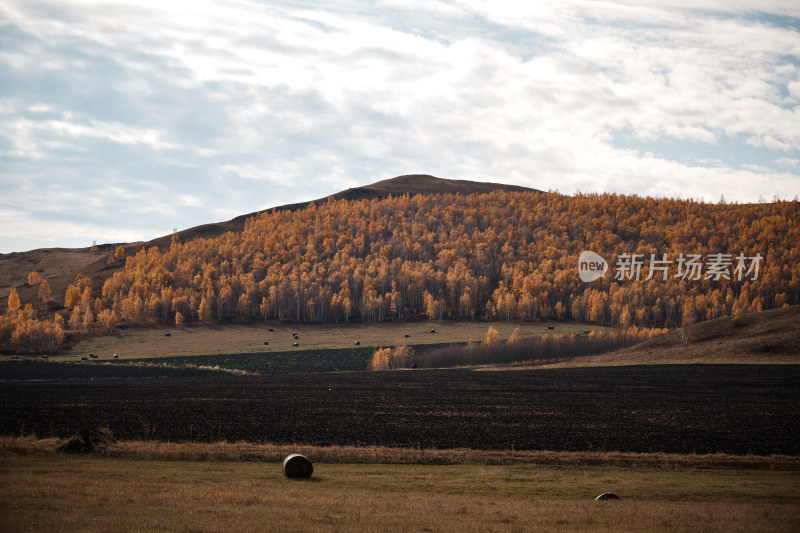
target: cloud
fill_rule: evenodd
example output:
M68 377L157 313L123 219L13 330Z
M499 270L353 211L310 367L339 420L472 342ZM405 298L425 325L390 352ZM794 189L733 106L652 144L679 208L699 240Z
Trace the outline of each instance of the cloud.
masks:
M769 0L753 11L751 2L719 0L517 2L462 0L449 2L385 1L372 6L356 1L332 4L317 2L97 2L73 0L28 2L19 0L0 5L0 66L6 74L0 82L0 182L7 194L0 208L21 209L34 227L39 217L80 217L80 224L112 225L121 233L142 239L276 205L317 198L347 187L417 171L444 177L508 182L549 189L687 196L752 201L759 195L793 197L800 188L800 174L791 161L800 159L800 42L795 3Z

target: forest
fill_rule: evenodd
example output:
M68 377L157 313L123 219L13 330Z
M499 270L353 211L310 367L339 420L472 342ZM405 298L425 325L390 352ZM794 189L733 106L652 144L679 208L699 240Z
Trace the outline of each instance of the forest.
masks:
M800 303L800 201L749 204L710 204L691 200L646 198L613 194L575 194L497 191L484 194L432 194L359 200L327 200L296 211L267 211L248 220L243 231L181 242L175 236L169 248L146 247L127 257L121 247L107 257L110 264L124 261L124 268L108 278L96 294L89 279L79 275L63 296L63 310L48 314L49 291L44 287L45 280L28 280L40 284L38 309L21 306L14 290L0 322L0 348L22 352L55 349L69 334L112 333L121 325L210 323L234 321L369 322L392 320L576 320L623 327L673 327L713 318ZM578 256L586 249L609 260L609 273L589 284L578 278ZM640 279L615 273L615 261L635 254L643 258ZM677 259L693 255L706 262L696 276L682 275ZM738 256L761 260L743 276L736 271ZM650 266L667 257L671 268L650 272ZM723 269L709 261L713 257L727 259Z

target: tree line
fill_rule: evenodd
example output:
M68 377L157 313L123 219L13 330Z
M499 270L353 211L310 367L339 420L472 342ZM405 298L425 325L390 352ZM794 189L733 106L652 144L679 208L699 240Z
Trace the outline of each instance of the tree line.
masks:
M289 320L299 322L372 322L388 320L579 320L624 327L671 327L707 319L799 303L800 297L800 202L777 201L769 204L711 205L690 200L645 198L612 194L581 194L570 196L550 193L498 191L486 194L409 195L369 200L328 200L297 211L268 211L248 220L243 231L182 242L174 237L169 249L143 248L128 257L119 249L109 256L109 262L124 262L124 267L107 280L97 295L80 275L65 293L63 319L71 333L84 334L93 331L113 332L118 325L174 324L266 320ZM686 279L672 275L645 280L649 267L644 263L641 280L614 279L613 273L587 284L578 279L577 258L583 250L591 250L610 260L624 254L638 254L643 258L697 254L705 257L716 253L763 257L757 278Z

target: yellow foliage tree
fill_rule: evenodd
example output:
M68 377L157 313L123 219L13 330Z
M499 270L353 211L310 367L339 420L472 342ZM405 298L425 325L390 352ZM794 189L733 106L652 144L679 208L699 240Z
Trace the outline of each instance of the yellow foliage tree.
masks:
M494 327L490 326L485 337L484 342L486 344L491 344L499 340L499 332Z

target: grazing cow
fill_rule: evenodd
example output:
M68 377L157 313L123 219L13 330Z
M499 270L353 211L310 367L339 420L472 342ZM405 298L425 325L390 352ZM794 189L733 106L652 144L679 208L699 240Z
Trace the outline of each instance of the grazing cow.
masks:
M114 359L118 359L118 354L114 354L113 357Z
M554 326L548 326L547 329L550 330L554 330Z
M85 356L84 356L80 359L83 361L88 361L88 358Z
M269 341L264 341L264 345L269 345Z
M269 328L269 332L274 332L274 328Z
M43 360L44 359L48 359L48 355L47 354L43 354L45 355L42 355Z
M430 332L432 333L436 333L436 330L435 329L431 329Z
M18 359L18 356L16 355L12 355L12 359Z
M354 343L354 345L360 345L360 341L356 340Z
M298 345L299 347L299 343L295 342L294 341L293 346L297 347Z
M166 334L165 332L165 336L169 337L171 336L171 332L167 332Z
M591 333L591 330L584 330L584 334L588 335L589 334Z
M405 338L409 338L410 336L410 334L405 334L404 336Z
M299 339L299 335L297 333L293 333L294 340L295 339Z

